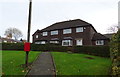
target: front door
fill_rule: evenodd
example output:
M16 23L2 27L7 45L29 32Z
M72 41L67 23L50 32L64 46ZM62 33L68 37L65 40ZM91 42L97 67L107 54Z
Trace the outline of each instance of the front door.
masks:
M82 40L83 39L77 39L76 41L76 45L83 45Z

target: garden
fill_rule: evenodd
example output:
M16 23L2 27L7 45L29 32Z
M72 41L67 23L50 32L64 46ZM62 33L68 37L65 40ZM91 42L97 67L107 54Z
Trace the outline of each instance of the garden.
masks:
M53 56L55 65L56 67L56 71L57 75L107 75L110 73L109 69L110 71L111 62L109 58L107 58L95 56L84 54L71 53L61 52L51 52L52 56ZM3 59L2 64L3 64L2 68L3 70L2 74L5 75L26 75L29 70L26 70L22 65L26 64L25 63L25 52L23 51L13 51L8 50L4 51L0 51L2 52L2 61ZM42 52L32 51L31 51L29 55L29 63L30 63L34 62L37 58L37 56Z

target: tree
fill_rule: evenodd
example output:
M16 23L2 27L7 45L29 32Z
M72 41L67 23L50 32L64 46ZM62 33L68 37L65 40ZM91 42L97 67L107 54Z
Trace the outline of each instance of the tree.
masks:
M107 31L109 33L117 33L119 27L116 25L112 25L114 26L110 26Z
M22 37L23 36L21 31L19 29L15 28L8 28L7 30L6 28L5 34L3 34L7 36L5 37L12 38L14 37L16 41L19 37Z

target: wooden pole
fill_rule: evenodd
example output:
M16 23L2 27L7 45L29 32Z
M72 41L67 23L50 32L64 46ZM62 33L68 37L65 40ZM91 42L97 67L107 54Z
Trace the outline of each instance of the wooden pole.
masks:
M27 38L27 42L30 42L30 35L31 23L31 17L32 5L32 0L30 0L29 7L29 11L28 24L28 33ZM29 51L26 51L26 59L25 64L26 62L26 67L28 67L28 59Z

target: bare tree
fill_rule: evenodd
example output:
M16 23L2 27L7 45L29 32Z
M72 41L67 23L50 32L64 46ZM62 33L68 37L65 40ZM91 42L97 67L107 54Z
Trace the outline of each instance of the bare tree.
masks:
M15 28L10 28L6 29L4 36L5 34L6 36L6 37L10 38L14 37L16 41L19 37L22 37L23 35L21 31L19 29Z
M118 25L112 25L114 26L110 26L107 30L108 33L116 33L117 32L119 28Z

